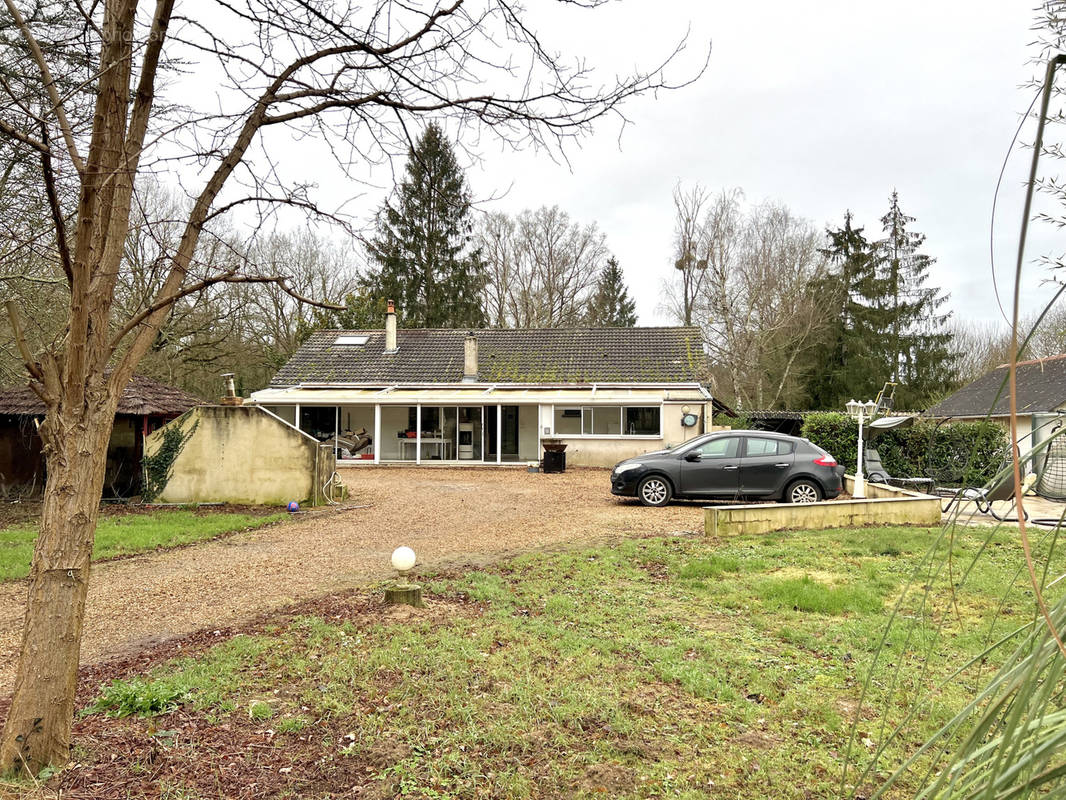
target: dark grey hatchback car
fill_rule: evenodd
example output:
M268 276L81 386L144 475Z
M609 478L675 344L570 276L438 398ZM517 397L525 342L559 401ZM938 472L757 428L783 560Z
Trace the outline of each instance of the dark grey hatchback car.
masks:
M779 500L783 502L806 503L836 497L843 489L842 481L844 470L832 455L805 439L770 432L734 430L707 434L668 450L649 453L620 462L611 472L611 488L614 495L637 497L644 505L663 506L672 498L742 498Z

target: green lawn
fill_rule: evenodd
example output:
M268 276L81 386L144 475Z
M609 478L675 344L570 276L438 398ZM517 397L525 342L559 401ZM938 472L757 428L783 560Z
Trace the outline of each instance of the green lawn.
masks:
M282 518L282 514L263 516L224 512L197 513L189 510L159 510L148 513L100 518L96 534L93 556L94 561L206 540L222 534L261 526ZM12 580L27 577L38 528L35 524L26 524L0 530L0 580Z
M376 597L350 599L351 613L325 610L221 643L202 654L111 684L81 719L96 732L79 750L80 781L127 779L138 771L170 775L154 788L172 797L220 797L233 790L220 774L274 786L278 796L334 796L360 786L367 796L416 798L533 797L829 798L837 795L853 731L852 760L864 767L894 724L916 709L907 737L887 748L884 764L897 762L962 703L972 689L966 682L937 689L940 679L994 637L1031 617L1031 598L1016 580L1018 552L1008 535L959 531L948 568L920 567L937 531L901 528L805 532L733 538L716 544L700 538L636 539L612 547L524 556L497 567L424 577L429 610L408 614L378 611ZM889 616L898 601L897 622L882 641ZM983 555L962 583L962 571L980 550ZM129 755L117 762L109 749L127 746ZM863 781L867 787L885 776L883 767ZM865 685L867 693L855 727L851 727ZM224 739L227 762L215 751ZM150 768L143 744L152 741ZM236 756L242 771L229 773Z

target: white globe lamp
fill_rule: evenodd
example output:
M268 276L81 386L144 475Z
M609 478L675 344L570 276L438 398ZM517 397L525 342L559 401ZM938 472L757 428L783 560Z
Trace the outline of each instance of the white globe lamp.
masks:
M421 598L421 586L408 582L408 574L415 565L417 559L415 551L407 546L400 546L393 551L390 558L391 566L398 572L398 579L394 586L385 587L385 602L390 605L401 604L419 607L423 606Z

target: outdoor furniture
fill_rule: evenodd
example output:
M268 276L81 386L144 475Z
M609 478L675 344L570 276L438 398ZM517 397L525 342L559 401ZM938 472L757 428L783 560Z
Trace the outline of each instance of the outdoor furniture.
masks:
M912 488L924 490L931 489L934 482L931 478L897 478L890 476L881 461L878 451L871 447L866 447L864 454L864 471L869 482L886 484L903 488Z
M1010 500L1011 504L1008 514L1015 509L1015 502L1013 481L1005 479L994 487L966 488L957 490L942 511L947 512L956 504L960 502L973 502L979 512L988 514L998 521L1003 522L1017 522L1017 518L998 514L993 507L992 503ZM1023 517L1027 522L1029 518L1028 512L1024 512Z

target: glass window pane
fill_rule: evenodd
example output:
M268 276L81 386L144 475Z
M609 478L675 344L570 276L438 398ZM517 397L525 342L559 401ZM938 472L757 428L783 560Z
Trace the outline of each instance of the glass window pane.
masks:
M585 435L589 435L593 433L592 410L591 408L586 407L582 409L582 431Z
M554 431L556 435L580 435L582 432L581 422L582 422L581 408L569 408L556 406L554 409Z
M660 436L660 407L626 407L625 412L625 434L629 435L650 436Z
M746 455L750 457L765 456L770 456L790 452L788 448L788 444L775 439L758 438L750 437L747 440ZM779 444L785 445L784 449L779 449Z
M738 437L722 437L713 439L696 449L703 459L724 458L734 458L738 455L740 438Z
M617 435L621 434L621 407L617 406L609 406L605 407L596 407L592 409L593 419L593 433L597 435Z

